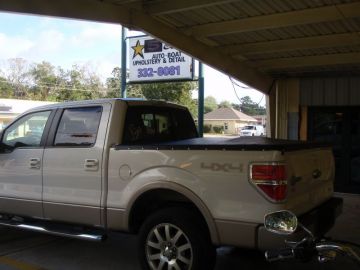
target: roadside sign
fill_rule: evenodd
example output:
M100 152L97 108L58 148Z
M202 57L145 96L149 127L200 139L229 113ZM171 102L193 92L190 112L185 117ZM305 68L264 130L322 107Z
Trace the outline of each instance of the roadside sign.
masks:
M193 59L189 56L178 50L164 43L149 36L143 36L139 37L130 37L129 40L129 83L144 82L168 81L193 80L194 76L193 63Z

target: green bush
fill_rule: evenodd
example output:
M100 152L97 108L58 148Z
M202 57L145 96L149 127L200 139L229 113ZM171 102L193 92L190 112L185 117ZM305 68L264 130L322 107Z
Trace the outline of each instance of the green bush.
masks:
M219 134L223 132L224 131L224 127L222 126L214 126L213 128L214 132Z
M211 125L204 125L203 130L204 133L210 133L211 131Z

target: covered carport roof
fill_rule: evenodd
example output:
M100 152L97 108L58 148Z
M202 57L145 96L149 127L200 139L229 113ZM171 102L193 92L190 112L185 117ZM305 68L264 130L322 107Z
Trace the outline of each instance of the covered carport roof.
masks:
M323 73L329 74L360 73L360 1L348 0L146 0L63 0L59 1L49 0L0 0L0 10L7 11L64 17L122 24L132 29L146 32L178 48L213 67L265 93L269 92L274 79L280 77L309 75Z

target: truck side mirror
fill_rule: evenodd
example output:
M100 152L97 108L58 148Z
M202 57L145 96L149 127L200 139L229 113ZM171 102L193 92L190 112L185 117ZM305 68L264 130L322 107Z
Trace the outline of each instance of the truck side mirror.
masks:
M279 211L271 213L266 215L264 219L264 223L266 230L267 230L274 233L284 235L289 235L295 232L297 228L298 224L298 222L297 218L295 214L291 212L286 210L281 210L283 211Z

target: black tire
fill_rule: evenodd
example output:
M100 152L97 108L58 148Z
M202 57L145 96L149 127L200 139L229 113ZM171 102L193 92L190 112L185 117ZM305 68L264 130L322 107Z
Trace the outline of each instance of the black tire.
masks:
M216 252L215 248L212 244L208 230L205 224L198 216L197 212L180 207L171 207L162 209L149 216L142 225L140 229L138 241L138 252L140 259L142 269L147 270L158 269L161 262L164 265L159 269L168 269L168 264L172 264L176 263L179 268L174 267L170 269L193 270L210 270L214 268L216 260ZM163 241L159 240L159 233ZM167 238L172 240L167 242ZM157 233L154 232L157 228ZM166 236L166 229L168 233Z

